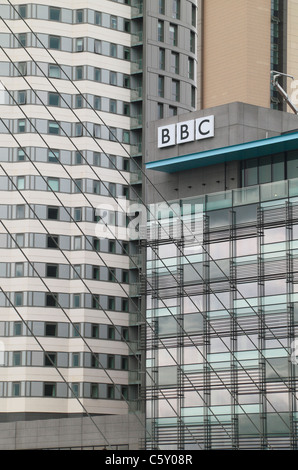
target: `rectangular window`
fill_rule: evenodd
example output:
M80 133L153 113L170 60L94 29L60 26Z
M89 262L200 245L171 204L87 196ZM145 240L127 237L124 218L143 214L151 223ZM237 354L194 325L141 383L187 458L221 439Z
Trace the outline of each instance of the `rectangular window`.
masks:
M94 52L97 54L101 54L101 41L99 40L95 40L94 43Z
M24 219L25 217L25 205L17 205L16 208L16 218L19 219Z
M115 397L115 389L114 385L108 385L107 388L107 398L110 399L114 399Z
M92 275L92 279L97 280L99 280L100 275L100 271L99 267L95 266L93 266Z
M22 76L26 76L27 74L27 63L25 62L19 62L17 66L18 72L19 75Z
M48 162L51 163L58 163L60 158L60 151L58 150L48 150Z
M194 59L190 58L188 58L188 75L189 79L194 79Z
M74 300L73 304L74 308L80 308L81 304L81 298L80 294L74 294Z
M20 148L19 150L18 148L17 155L17 161L24 161L25 159L25 152L24 150Z
M82 219L82 208L74 208L74 220L77 221L81 221Z
M102 19L101 12L95 12L95 24L97 25L101 25L102 21Z
M74 337L79 337L80 335L80 323L75 323L73 324L72 335Z
M116 242L113 240L109 240L108 249L109 253L115 253L116 251Z
M47 264L46 267L46 276L52 278L58 278L58 265L54 264Z
M99 393L98 384L91 384L91 388L90 395L91 393L91 398L95 399L99 398Z
M27 19L27 4L22 4L24 5L19 5L18 12L20 17L25 19L26 17Z
M47 235L47 248L58 249L59 247L59 237L56 235Z
M45 336L48 336L53 337L57 336L57 323L46 323L45 326Z
M84 49L84 42L83 38L77 38L75 42L75 48L76 52L82 52Z
M48 99L49 106L60 106L60 95L57 93L55 93L49 92Z
M12 385L12 396L17 397L15 396L20 396L21 394L21 384L18 382L14 382Z
M115 357L111 355L106 359L108 359L107 364L108 369L114 369L115 367Z
M53 7L50 6L49 9L49 19L53 21L60 21L61 19L61 8Z
M61 48L61 38L58 36L51 36L50 34L49 39L49 48L51 49L60 50Z
M93 136L96 138L100 138L101 136L101 126L97 124L94 124L93 131Z
M165 49L161 48L159 50L159 67L161 70L165 70Z
M81 275L81 265L74 265L73 268L73 279L79 279Z
M72 367L79 367L80 361L80 357L79 353L73 353L72 356Z
M109 108L110 113L116 113L117 111L117 102L116 100L110 99Z
M172 52L171 55L171 72L174 74L179 74L179 54L174 52Z
M46 293L46 306L53 307L57 307L58 303L58 294L56 293Z
M18 132L20 133L24 133L26 130L26 123L25 119L22 119L18 120Z
M111 45L110 43L110 56L115 58L116 56L117 58L117 45L112 43Z
M197 14L196 7L193 3L192 6L192 14L191 18L192 26L196 27L196 16Z
M180 19L180 0L172 0L172 17L176 19Z
M78 66L76 67L75 68L75 79L78 80L82 80L83 78L83 66Z
M160 97L164 97L164 76L159 76L158 79L158 96Z
M75 164L77 165L81 165L83 162L83 158L82 154L78 151L76 151L75 154Z
M49 121L48 126L48 133L50 134L59 135L60 133L60 127L58 122L53 121Z
M92 324L91 327L91 337L94 338L99 338L99 325L97 324Z
M117 74L116 72L112 72L111 70L110 75L110 84L113 85L117 85Z
M19 91L18 94L18 104L22 105L26 104L26 100L27 92L25 91Z
M115 298L113 297L108 297L108 309L111 310L115 310Z
M165 0L159 0L159 14L160 14L164 15L165 13Z
M74 239L74 250L81 250L82 248L82 237L80 236L75 236Z
M180 99L180 82L176 80L172 80L172 100L175 101L179 101Z
M27 45L27 34L25 33L22 33L18 34L18 42L21 46L26 47Z
M95 309L99 309L100 305L99 300L99 295L97 294L93 294L92 297L92 308Z
M84 17L84 11L82 10L77 10L76 13L76 23L83 23Z
M56 395L56 384L54 383L45 383L44 386L44 396L47 397L55 397Z
M47 177L48 189L48 190L57 191L59 191L59 179L57 178L49 177L48 179Z
M14 297L15 301L14 304L16 307L21 306L23 306L23 293L21 292L16 292Z
M158 103L157 106L157 119L162 119L164 116L164 108L162 103Z
M23 277L24 275L24 263L16 263L15 266L15 276L18 277Z
M94 99L94 108L97 110L101 110L101 97L97 96L95 96Z
M196 53L195 52L195 34L192 30L190 33L190 52Z
M163 42L164 40L164 22L162 21L158 21L158 41Z
M14 322L14 336L21 336L22 334L22 323L20 322Z
M95 68L94 71L94 80L98 82L102 81L101 80L101 69L97 68Z
M117 17L112 15L111 14L110 21L110 25L111 29L117 29Z
M58 220L59 218L59 207L48 207L47 212L47 219L50 220Z
M54 65L50 64L48 74L50 78L56 78L60 79L61 77L61 70L59 66L58 65Z
M178 42L178 26L173 24L170 24L169 27L169 34L170 44L173 46L177 46Z
M24 247L24 234L16 234L16 244L17 246Z
M24 176L21 176L17 177L17 188L20 190L24 190L25 188L25 178Z
M56 365L57 355L55 352L48 352L44 354L44 365L47 366L54 367Z
M80 123L76 123L75 126L75 135L76 137L80 137L83 136L83 125Z

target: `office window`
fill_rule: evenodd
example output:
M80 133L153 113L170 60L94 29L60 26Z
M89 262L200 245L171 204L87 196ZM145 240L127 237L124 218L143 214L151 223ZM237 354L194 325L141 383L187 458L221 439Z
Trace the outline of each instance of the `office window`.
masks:
M131 31L131 25L130 20L124 19L124 30L126 33L130 33Z
M98 54L101 54L101 41L99 40L95 40L94 43L94 52Z
M79 279L81 276L81 265L74 265L73 268L73 279Z
M128 358L126 357L122 357L121 360L121 369L124 370L128 370Z
M117 129L113 127L111 127L110 130L109 135L109 139L110 141L114 141L114 143L117 139Z
M83 158L82 154L78 151L76 151L75 154L75 163L76 165L80 165L83 164Z
M158 41L163 42L164 40L164 22L162 21L158 21Z
M130 76L126 75L124 75L123 78L123 87L126 88L130 88Z
M101 80L101 69L97 68L95 68L94 71L94 80L98 82L102 81Z
M26 102L27 92L25 91L19 91L18 94L18 100L17 100L19 105L23 105L27 103Z
M20 322L14 322L14 333L13 331L14 336L21 336L22 334L22 323Z
M110 25L111 29L117 29L117 17L113 15L111 15L110 20Z
M77 383L72 383L71 386L71 396L72 398L79 397L79 384Z
M16 263L15 266L15 276L18 277L23 277L24 275L24 263Z
M165 49L161 48L159 50L159 69L164 70L165 70Z
M114 369L115 367L115 357L113 355L109 355L107 359L107 365L108 369Z
M91 384L91 390L90 395L91 393L91 398L95 399L99 398L99 391L98 384Z
M113 85L117 85L117 74L116 72L112 72L111 70L110 75L110 84Z
M48 74L50 78L61 78L61 70L59 66L57 65L50 64L49 67Z
M178 26L173 24L170 24L169 27L169 34L170 44L173 46L177 46L178 42Z
M124 103L123 106L123 115L128 116L130 116L130 104L128 103Z
M44 354L44 365L52 367L56 365L57 358L57 354L54 352L48 352Z
M124 60L129 61L130 61L130 48L126 47L124 47Z
M25 19L26 17L27 19L27 5L25 4L21 5L19 5L18 10L19 15L20 17Z
M116 113L117 111L117 101L112 99L110 99L109 107L109 111L112 113Z
M20 149L17 150L17 161L24 161L25 159L25 152L24 150L20 148Z
M117 45L112 43L110 45L110 56L115 58L116 56L117 58Z
M188 77L193 80L194 78L194 59L190 58L188 58Z
M49 48L51 49L60 50L61 48L61 38L58 36L51 36L50 34L49 39Z
M82 208L75 208L74 211L74 220L77 221L77 222L82 220Z
M176 19L180 19L180 0L172 0L172 17Z
M48 207L47 210L47 219L50 220L58 220L59 218L59 207Z
M98 181L94 181L93 186L93 193L96 194L100 194L100 182Z
M24 234L16 234L15 241L16 239L16 245L20 247L24 247Z
M100 308L99 295L97 294L93 294L92 297L92 308L94 309L98 309Z
M81 298L80 294L74 294L74 300L73 304L74 308L80 308L81 304Z
M18 34L18 44L24 47L28 46L27 45L27 34L25 33L22 33Z
M47 180L48 186L48 190L57 191L59 191L59 180L58 178L48 177Z
M101 25L102 21L102 17L101 12L95 12L95 24L97 25Z
M196 16L197 14L196 7L193 3L192 6L192 13L191 20L192 26L196 27Z
M45 336L48 336L53 337L57 336L57 323L46 323L45 326Z
M126 386L122 386L121 389L121 399L126 400L128 400L128 387Z
M194 86L192 86L191 89L191 103L192 107L194 107L195 109L196 105L196 90Z
M115 310L115 298L113 297L108 297L108 309L111 310Z
M94 338L99 338L99 325L97 324L92 324L91 327L91 337Z
M58 150L48 150L48 162L51 163L58 163L60 158L60 151Z
M21 292L16 292L14 296L14 304L16 307L21 306L23 306L23 293Z
M48 96L48 100L49 106L59 106L60 104L60 95L58 93L54 93L50 92Z
M109 282L116 282L116 270L113 268L109 268L108 274L108 278Z
M58 122L53 121L49 121L48 126L48 133L50 134L59 135L60 133L60 127Z
M56 384L54 383L45 383L44 386L44 396L47 397L55 397L56 395Z
M80 137L83 136L83 125L80 123L75 123L75 135L76 137Z
M100 271L99 267L95 266L93 266L92 273L92 279L95 280L99 280L100 275Z
M53 7L49 7L49 19L53 21L60 21L61 17L61 8Z
M81 250L82 248L82 237L80 236L75 236L74 239L74 250Z
M25 205L17 205L16 208L16 218L19 219L24 219L25 217Z
M130 131L124 130L123 131L123 138L122 140L124 144L130 144Z
M129 271L123 270L122 273L122 282L128 284L129 282Z
M58 249L59 247L59 237L56 235L47 235L47 248L51 248Z
M18 74L21 76L26 76L27 74L27 63L25 62L19 62L17 66Z
M100 138L101 136L101 126L97 124L94 124L93 129L93 136L96 138Z
M190 33L190 51L194 53L195 53L195 34L192 30Z
M164 116L164 107L162 103L158 103L157 106L157 119L162 119Z
M84 42L83 38L77 38L75 41L75 48L76 52L82 52L84 49Z
M99 251L100 249L100 243L99 239L94 237L93 240L93 248L95 251Z
M158 79L158 96L160 97L164 97L164 78L163 76L159 76Z
M177 114L177 107L173 106L169 106L169 117L176 116Z
M164 15L165 13L165 0L159 0L159 14L160 14Z
M108 249L109 253L115 253L116 251L116 242L113 240L109 240Z
M54 278L58 278L58 265L54 264L47 264L46 267L46 276L49 277Z
M83 66L78 66L76 67L75 68L75 79L78 80L82 80L83 78Z
M72 367L79 367L80 363L80 357L79 353L73 353L72 356Z
M12 362L14 366L20 366L21 364L21 351L13 351L12 358Z
M128 299L124 298L126 299L122 299L122 303L121 310L124 312L128 312L129 308L129 304Z
M56 293L46 293L46 306L53 307L57 307L58 303L58 294Z
M17 177L17 186L18 190L24 190L25 188L25 178L24 176L21 176Z
M91 367L94 368L98 368L100 366L99 361L99 354L97 353L92 353L91 360Z
M115 327L111 326L108 326L108 339L111 340L115 340Z
M179 54L174 52L172 52L171 55L171 72L175 74L179 74Z
M21 384L18 382L14 382L12 385L12 396L15 397L20 396L21 394Z
M24 133L26 130L26 123L25 119L22 119L18 120L18 132L20 133Z
M123 158L123 170L126 171L130 171L130 160L127 158Z
M94 107L96 110L100 110L101 108L101 97L97 96L95 96L94 99Z
M108 385L107 388L107 398L110 399L114 399L115 397L115 389L114 385Z
M172 97L171 97L173 101L179 101L180 97L180 82L176 80L172 80Z
M74 323L73 325L72 332L72 336L75 337L79 337L80 335L80 329L81 331L80 323Z
M82 23L84 20L84 11L82 10L78 10L75 12L76 18L76 23Z

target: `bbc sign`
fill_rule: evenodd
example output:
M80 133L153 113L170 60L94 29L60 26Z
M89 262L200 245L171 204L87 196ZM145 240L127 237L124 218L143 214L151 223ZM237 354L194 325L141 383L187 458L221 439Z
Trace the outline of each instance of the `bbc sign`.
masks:
M194 141L214 137L214 116L206 116L208 117L199 118L195 120L188 121L161 127L158 128L158 148L162 148Z

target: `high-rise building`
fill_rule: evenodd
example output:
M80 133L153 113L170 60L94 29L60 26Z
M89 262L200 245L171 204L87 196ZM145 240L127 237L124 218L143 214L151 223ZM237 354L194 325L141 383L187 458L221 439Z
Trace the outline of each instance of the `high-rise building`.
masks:
M192 111L196 108L196 76L197 6L194 0L148 1L126 0L30 2L6 1L0 3L1 19L0 42L1 120L0 124L1 204L1 290L0 294L1 310L0 329L1 343L0 422L25 422L32 429L45 428L50 418L61 427L60 420L84 416L94 435L89 440L84 438L84 424L67 426L73 435L61 434L53 427L52 438L29 443L22 441L22 446L68 447L67 442L89 445L108 445L123 448L139 447L144 433L142 391L143 366L140 348L141 306L138 288L140 260L138 243L129 241L126 231L126 205L142 198L142 156L146 140L146 127L148 121Z

